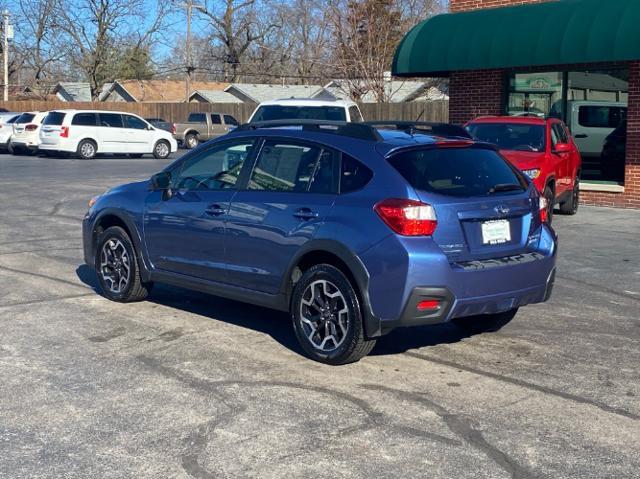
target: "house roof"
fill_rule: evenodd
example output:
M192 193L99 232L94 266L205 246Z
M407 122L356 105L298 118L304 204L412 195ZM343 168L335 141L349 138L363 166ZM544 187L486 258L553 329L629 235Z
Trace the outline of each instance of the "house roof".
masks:
M332 95L320 85L281 85L259 84L235 83L228 86L224 91L235 95L242 99L243 96L256 103L286 98L312 98L319 95Z
M440 89L429 82L421 81L415 81L389 80L385 82L385 87L389 95L389 101L395 103L405 102L417 100L444 100L448 99L447 94ZM339 98L349 98L349 93L345 80L335 79L323 87ZM369 91L359 100L365 103L375 103L377 100L373 92Z
M185 101L186 93L186 85L184 80L124 80L120 81L115 81L108 87L108 91L100 95L103 102L113 90L119 87L123 89L134 101L141 102L180 102ZM216 90L223 91L228 85L228 83L196 81L190 83L190 91L201 90L206 90L211 91Z
M191 102L193 98L197 96L210 103L242 103L242 100L231 94L225 91L215 90L197 90L192 92L189 98Z
M60 99L64 101L77 102L88 102L92 101L91 94L90 84L86 82L58 82L54 88L53 93Z

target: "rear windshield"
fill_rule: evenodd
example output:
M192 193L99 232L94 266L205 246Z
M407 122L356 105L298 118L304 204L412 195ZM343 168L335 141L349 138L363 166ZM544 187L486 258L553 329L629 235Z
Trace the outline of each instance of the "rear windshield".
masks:
M28 123L32 121L34 119L35 115L30 113L23 113L23 114L19 116L15 123L21 124L24 123Z
M478 140L496 145L501 149L508 150L512 150L538 152L544 151L545 147L545 127L541 125L513 123L472 123L466 127L472 137Z
M43 121L43 125L58 125L56 126L62 125L63 122L65 117L65 113L59 112L52 112L47 115Z
M389 158L391 164L413 187L419 190L451 196L462 197L512 194L521 192L527 188L526 180L518 173L495 151L482 148L435 148L424 150L413 150L397 154Z
M304 119L315 120L340 121L346 121L345 109L341 107L325 106L293 106L271 105L267 105L259 107L252 119L251 122L282 120L300 120Z
M19 117L21 115L17 115L13 117L6 121L7 124L10 124L16 122L16 121Z

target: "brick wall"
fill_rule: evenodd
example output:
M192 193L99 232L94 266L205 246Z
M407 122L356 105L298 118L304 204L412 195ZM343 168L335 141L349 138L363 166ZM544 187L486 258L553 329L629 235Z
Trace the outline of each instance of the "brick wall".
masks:
M449 3L451 12L457 12L485 8L520 5L530 3L538 3L550 0L450 0Z
M449 89L449 122L460 124L482 115L501 115L502 92L504 75L502 70L479 70L481 71L457 72L452 72L450 76Z

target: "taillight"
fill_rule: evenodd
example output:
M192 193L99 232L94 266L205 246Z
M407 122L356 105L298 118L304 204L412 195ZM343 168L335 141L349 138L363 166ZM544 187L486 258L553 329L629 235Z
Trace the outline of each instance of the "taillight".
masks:
M25 131L34 131L39 127L35 124L29 124L25 126Z
M61 127L60 137L64 138L68 138L69 136L69 128L68 126L65 126Z
M406 236L429 236L433 234L437 225L437 220L434 208L431 205L414 200L393 198L384 200L376 204L374 209L380 217L392 230L398 234Z
M175 134L177 130L176 127L175 123L174 122L171 126L171 133L174 134Z
M539 200L539 209L540 219L542 223L546 223L548 220L548 203L546 198L544 197L540 197Z

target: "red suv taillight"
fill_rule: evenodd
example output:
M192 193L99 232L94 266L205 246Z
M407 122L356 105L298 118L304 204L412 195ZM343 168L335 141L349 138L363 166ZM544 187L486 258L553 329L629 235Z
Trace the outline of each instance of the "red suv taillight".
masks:
M437 226L437 220L434 208L430 205L416 200L391 198L384 200L376 204L374 209L380 217L392 230L398 234L406 236L429 236L433 234Z
M69 136L69 127L65 126L61 127L60 137L64 138L68 138Z
M34 124L29 124L25 126L25 131L35 131L38 127L38 125Z
M539 200L539 209L540 219L542 223L547 223L548 219L548 203L546 198L544 197L540 197Z

